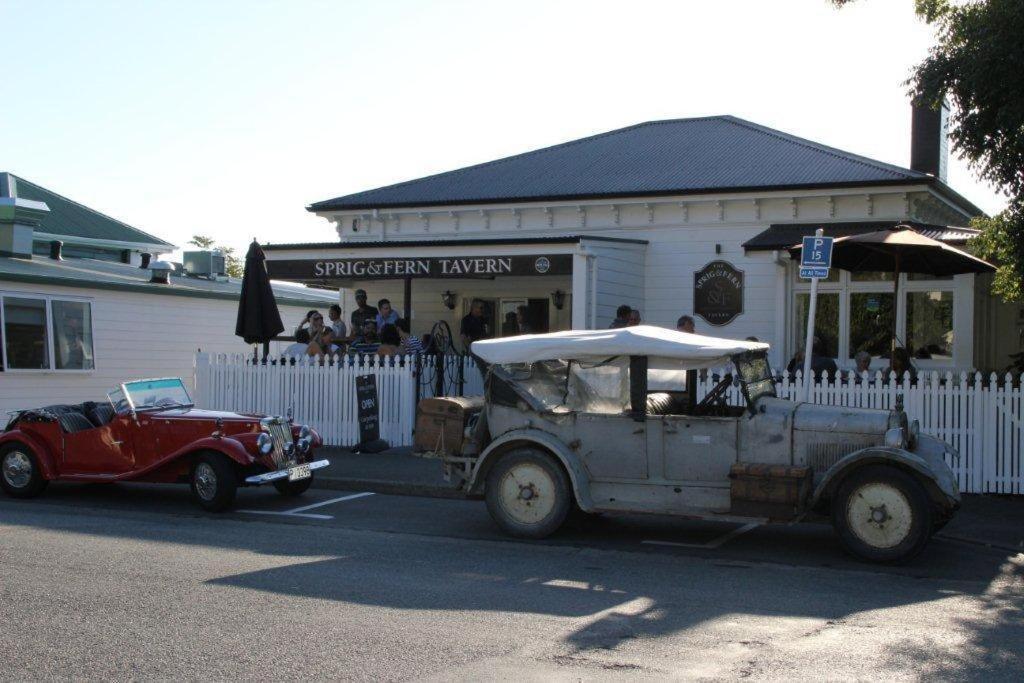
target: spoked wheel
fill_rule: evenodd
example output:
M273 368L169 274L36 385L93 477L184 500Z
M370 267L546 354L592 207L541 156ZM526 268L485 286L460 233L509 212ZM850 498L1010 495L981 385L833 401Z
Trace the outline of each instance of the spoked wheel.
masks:
M280 494L286 497L295 497L301 495L307 491L313 482L313 474L305 479L294 481L289 481L286 479L274 481L273 486Z
M571 487L567 476L559 464L548 453L532 448L525 448L512 451L501 457L488 474L485 489L485 498L489 513L501 529L510 535L526 538L543 538L555 532L564 522L571 508Z
M224 456L218 453L210 453L200 456L193 468L191 478L191 488L194 499L203 508L208 511L215 512L223 511L232 505L237 491L238 479L233 464Z
M43 477L36 458L30 449L18 443L11 443L0 448L0 486L8 495L18 498L27 498L35 496L41 493L48 483Z
M452 331L447 322L442 320L435 323L432 328L430 333L431 339L430 346L434 353L445 354L449 354L454 353L454 347Z
M833 525L847 550L858 557L869 561L894 564L908 561L922 551L931 534L931 512L926 491L912 475L893 467L875 466L855 472L842 484L832 506Z

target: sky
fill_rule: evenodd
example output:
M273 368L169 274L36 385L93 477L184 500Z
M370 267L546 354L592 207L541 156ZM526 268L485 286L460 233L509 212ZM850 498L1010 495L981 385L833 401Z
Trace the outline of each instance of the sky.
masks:
M486 161L649 120L730 114L858 154L903 166L909 165L910 107L905 81L933 43L932 29L915 18L912 0L860 0L838 11L826 0L533 1L399 1L104 1L0 0L5 96L0 112L0 167L180 246L199 233L242 251L254 237L263 242L327 241L337 239L332 224L305 211L308 203ZM1003 196L978 180L963 161L951 158L949 185L991 214L1006 206Z

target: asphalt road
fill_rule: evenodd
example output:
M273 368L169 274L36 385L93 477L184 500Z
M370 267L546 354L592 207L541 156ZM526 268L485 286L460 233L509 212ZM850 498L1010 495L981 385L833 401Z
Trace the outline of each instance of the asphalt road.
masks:
M847 559L827 527L742 527L645 517L583 519L541 544L512 541L495 532L482 503L314 490L299 499L283 499L269 489L240 491L237 512L208 516L192 506L186 487L51 485L42 498L24 502L0 498L0 675L13 680L53 678L487 679L719 678L816 679L920 677L1018 679L1024 659L1024 556L938 538L915 564L900 568L873 567Z

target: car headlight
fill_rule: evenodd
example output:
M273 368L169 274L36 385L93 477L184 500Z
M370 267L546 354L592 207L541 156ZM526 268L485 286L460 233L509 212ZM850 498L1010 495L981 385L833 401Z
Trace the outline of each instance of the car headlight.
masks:
M901 427L895 427L887 430L885 434L885 445L891 448L906 449L907 443L906 431Z
M274 445L273 437L268 432L262 432L257 439L257 448L262 455L268 455L273 451Z

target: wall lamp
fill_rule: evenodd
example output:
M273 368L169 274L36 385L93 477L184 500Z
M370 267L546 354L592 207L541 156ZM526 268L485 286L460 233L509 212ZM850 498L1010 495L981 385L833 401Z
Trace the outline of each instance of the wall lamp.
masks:
M443 305L450 310L454 310L456 303L456 293L449 290L445 290L441 296Z
M557 310L562 310L565 304L565 300L566 294L562 289L558 289L551 293L551 296L553 304Z

